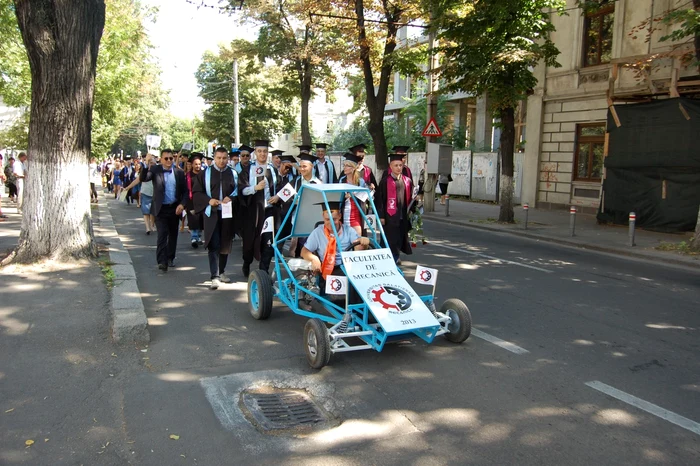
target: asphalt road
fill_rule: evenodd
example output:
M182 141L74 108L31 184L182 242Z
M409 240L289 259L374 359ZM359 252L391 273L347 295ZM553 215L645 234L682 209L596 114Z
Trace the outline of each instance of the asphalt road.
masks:
M246 285L240 271L240 243L235 243L228 270L235 282L210 292L206 251L190 249L188 232L181 234L176 268L164 274L155 267L155 235L145 236L138 208L112 203L113 220L133 260L150 325L152 341L148 348L138 348L141 362L124 388L124 431L132 451L132 464L482 464L486 465L597 464L697 464L700 452L700 274L696 271L585 251L486 231L426 222L429 245L421 246L402 265L411 282L416 264L439 269L437 299L461 298L471 310L476 331L462 346L439 339L430 346L419 341L388 345L382 353L367 351L334 355L329 366L318 372L308 368L302 345L303 318L276 304L269 321L254 321L247 311ZM262 434L240 416L236 388L259 384L306 388L326 409L339 427L300 438Z

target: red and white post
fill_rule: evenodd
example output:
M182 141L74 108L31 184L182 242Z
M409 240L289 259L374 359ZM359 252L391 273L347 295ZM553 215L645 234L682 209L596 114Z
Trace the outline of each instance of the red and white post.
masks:
M634 212L630 212L629 217L629 246L632 246L630 247L636 246L635 241L635 237L636 217L636 213Z
M571 237L575 236L575 232L576 216L577 210L575 206L570 206L570 235Z
M524 205L523 203L524 217L524 229L527 229L528 225L528 220L529 206L526 202Z

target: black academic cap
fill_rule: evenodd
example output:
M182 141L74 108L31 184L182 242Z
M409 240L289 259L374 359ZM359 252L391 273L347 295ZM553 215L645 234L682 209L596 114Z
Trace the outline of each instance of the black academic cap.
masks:
M312 150L312 146L310 145L299 145L297 146L302 153L307 152L307 153L311 151Z
M253 148L247 145L243 144L238 148L239 153L240 152L246 152L251 153L255 150Z
M192 152L187 160L191 163L195 161L196 159L200 159L200 161L203 157L205 155L199 152Z
M286 163L297 163L296 158L290 155L282 155L281 154L280 159L282 163L288 162Z
M324 143L316 143L316 149L327 149L328 144Z
M402 160L404 156L404 154L389 154L389 158L388 156L389 162L397 161L398 160Z
M254 146L257 147L269 147L269 140L261 139L254 141Z
M394 145L391 150L395 153L407 154L409 149L410 149L410 146L402 146Z
M285 151L279 150L278 149L270 152L271 155L274 156L281 156L284 152Z
M207 154L207 155L204 156L205 159L210 160L214 160L214 157L211 156Z
M353 153L355 153L359 150L365 150L367 146L363 143L350 147L348 150Z
M357 164L361 162L362 161L362 157L360 157L352 153L349 152L344 154L344 159Z
M124 158L124 160L130 160L132 159L131 155L125 155Z
M317 156L307 153L301 153L298 157L299 159L303 161L307 161L313 163L319 158Z
M337 201L328 201L327 204L324 202L317 203L316 205L320 205L322 209L322 211L326 211L330 209L332 211L340 211L340 208L341 202Z
M240 155L240 150L234 148L229 151L229 157L237 156Z

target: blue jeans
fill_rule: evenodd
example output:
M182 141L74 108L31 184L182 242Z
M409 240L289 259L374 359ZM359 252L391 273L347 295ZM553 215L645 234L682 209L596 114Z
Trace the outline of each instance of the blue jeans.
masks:
M192 230L190 231L191 235L191 241L197 240L195 241L200 241L201 239L202 230Z

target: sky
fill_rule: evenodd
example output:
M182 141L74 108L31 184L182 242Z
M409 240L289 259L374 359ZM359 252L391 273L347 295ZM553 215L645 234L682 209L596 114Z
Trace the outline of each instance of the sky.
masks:
M201 60L202 55L206 50L216 51L219 44L227 44L233 39L247 37L252 40L249 27L242 28L238 25L241 13L230 16L220 13L218 9L203 6L198 8L197 5L217 5L218 0L192 0L192 4L186 0L143 0L143 5L159 7L156 23L147 25L151 42L154 46L154 53L161 69L161 78L164 89L170 90L171 106L171 113L177 117L190 118L200 113L204 107L204 102L198 95L198 88L194 74Z

